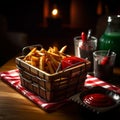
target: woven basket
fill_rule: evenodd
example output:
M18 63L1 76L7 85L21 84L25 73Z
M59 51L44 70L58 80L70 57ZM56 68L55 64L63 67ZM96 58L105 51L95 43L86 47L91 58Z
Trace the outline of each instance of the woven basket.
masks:
M32 92L39 96L45 100L49 102L53 101L57 101L70 97L75 94L81 91L84 85L84 84L86 77L87 72L91 65L89 61L83 63L78 65L64 70L65 71L60 71L53 74L50 74L43 71L23 61L24 56L20 56L16 58L16 64L19 70L19 72L21 80L21 85Z

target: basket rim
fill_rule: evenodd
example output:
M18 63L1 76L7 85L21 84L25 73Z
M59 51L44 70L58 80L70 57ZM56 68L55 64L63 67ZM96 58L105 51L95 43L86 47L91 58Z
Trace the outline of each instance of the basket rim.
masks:
M41 72L46 75L50 77L53 76L60 74L64 73L62 72L68 72L66 71L72 70L76 68L78 68L85 65L89 65L91 62L88 60L85 61L87 62L77 65L78 66L74 66L64 70L61 70L52 74L50 73L44 72L46 71L40 70L40 69L29 64L22 60L22 59L24 56L23 55L21 56L16 57L16 59L15 60L23 63L31 67L40 72ZM18 66L17 62L16 63Z

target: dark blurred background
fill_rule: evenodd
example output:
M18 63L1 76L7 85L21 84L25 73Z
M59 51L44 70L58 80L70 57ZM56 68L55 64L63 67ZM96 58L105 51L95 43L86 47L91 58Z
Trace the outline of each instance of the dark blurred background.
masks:
M42 44L45 49L48 49L49 45L50 46L56 45L59 49L60 48L65 45L68 45L67 51L65 51L69 54L74 54L74 47L73 38L76 36L80 35L82 31L86 32L87 34L88 29L92 29L92 34L98 38L99 40L99 38L104 31L104 30L106 26L107 17L108 15L119 14L120 11L119 6L119 0L37 0L25 1L19 0L15 1L11 0L10 1L6 0L2 1L0 1L0 42L1 40L0 47L0 66L6 62L7 60L21 52L23 47L27 45L38 44ZM51 13L54 8L57 8L58 12L59 13L55 16Z

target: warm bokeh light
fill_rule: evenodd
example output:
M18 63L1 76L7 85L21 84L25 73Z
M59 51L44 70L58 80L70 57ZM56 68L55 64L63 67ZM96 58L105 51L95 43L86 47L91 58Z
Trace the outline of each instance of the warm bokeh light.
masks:
M56 8L52 10L52 14L53 16L57 16L58 14L58 8L57 10Z

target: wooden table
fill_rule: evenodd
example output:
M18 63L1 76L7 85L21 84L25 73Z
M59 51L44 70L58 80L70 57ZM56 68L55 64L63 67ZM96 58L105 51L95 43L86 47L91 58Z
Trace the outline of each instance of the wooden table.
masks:
M95 115L90 114L82 110L80 106L76 103L72 102L63 106L57 110L53 112L49 113L44 111L37 106L25 97L20 94L15 90L2 81L0 79L0 120L26 120L24 119L31 120L39 120L37 119L44 120L86 120L90 119L95 120L93 119L97 120L96 119L97 116L100 120L100 117L102 117L101 120L103 120L103 118L107 118L105 116ZM11 70L16 68L15 62L15 58L13 58L10 60L0 68L0 72L5 71ZM111 117L114 117L114 114L117 116L113 119L115 120L115 118L119 117L120 112L118 111L111 115ZM119 69L117 69L116 72L119 73Z

